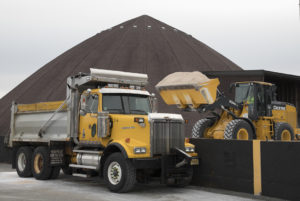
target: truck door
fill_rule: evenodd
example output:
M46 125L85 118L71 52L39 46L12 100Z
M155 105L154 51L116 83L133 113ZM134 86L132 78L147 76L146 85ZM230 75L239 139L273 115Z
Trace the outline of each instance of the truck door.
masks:
M81 105L85 104L84 108L82 105L80 114L79 131L79 138L80 142L84 143L95 144L99 143L100 145L100 142L97 135L97 123L98 111L99 99L98 94L90 94L81 99L82 104Z

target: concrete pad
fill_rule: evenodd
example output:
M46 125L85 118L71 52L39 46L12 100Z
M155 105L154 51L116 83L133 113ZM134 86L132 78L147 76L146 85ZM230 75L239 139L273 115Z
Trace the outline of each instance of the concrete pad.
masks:
M224 192L218 192L218 190L212 190L198 187L176 188L172 188L157 184L153 184L137 185L133 192L122 194L113 193L108 190L102 180L98 178L86 178L75 176L67 176L61 173L58 179L43 181L32 178L20 178L14 170L8 171L0 172L0 201L13 201L11 200L29 201L81 201L85 200L90 201L130 201L141 200L146 201L150 200L163 201L190 201L194 200L219 201L249 201L255 199L252 195L236 193L237 195L224 194ZM0 164L0 170L8 168L3 168L4 165ZM259 197L259 201L263 198Z

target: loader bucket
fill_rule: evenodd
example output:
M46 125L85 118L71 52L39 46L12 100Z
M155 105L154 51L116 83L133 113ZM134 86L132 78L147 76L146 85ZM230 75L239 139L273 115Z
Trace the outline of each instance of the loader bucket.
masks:
M178 72L169 75L156 85L156 88L159 92L165 103L169 105L175 105L180 108L187 108L185 107L193 108L197 108L204 104L211 104L215 102L217 94L217 88L219 84L219 79L209 79L203 74L199 72Z

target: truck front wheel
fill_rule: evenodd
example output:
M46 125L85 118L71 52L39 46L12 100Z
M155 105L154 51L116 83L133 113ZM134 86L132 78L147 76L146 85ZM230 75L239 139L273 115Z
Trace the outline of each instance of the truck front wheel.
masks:
M41 146L42 147L37 147L34 151L32 159L32 172L34 177L39 180L46 180L50 178L52 173L52 168L50 165L50 157L49 150L47 147Z
M134 186L136 181L136 171L132 163L127 159L125 159L121 153L117 152L118 153L113 153L109 155L104 164L104 178L107 185L109 189L110 190L114 192L122 193L130 191Z
M16 157L16 170L19 176L22 177L30 177L32 176L31 167L32 153L32 149L29 147L20 147L17 152Z

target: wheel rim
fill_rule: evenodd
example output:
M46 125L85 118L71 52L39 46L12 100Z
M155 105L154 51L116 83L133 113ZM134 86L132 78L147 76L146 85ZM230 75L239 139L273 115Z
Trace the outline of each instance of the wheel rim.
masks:
M41 171L43 167L43 158L41 154L37 154L34 159L34 169L37 174L39 174Z
M26 157L24 153L20 153L18 157L18 169L22 172L23 172L26 166Z
M116 185L121 181L122 175L122 171L121 167L119 163L114 161L115 162L110 163L109 167L108 168L108 178L110 183L114 185Z
M237 139L240 140L248 140L249 139L249 135L247 130L245 128L241 128L238 132L237 135Z
M286 141L291 141L291 134L289 130L284 130L281 135L281 140Z

